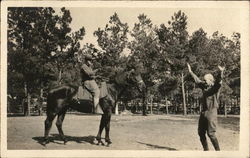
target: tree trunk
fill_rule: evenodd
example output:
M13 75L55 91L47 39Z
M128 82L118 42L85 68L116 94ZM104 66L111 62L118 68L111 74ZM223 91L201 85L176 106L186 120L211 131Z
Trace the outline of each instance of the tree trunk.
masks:
M186 102L185 97L185 93L184 80L184 75L182 72L181 77L182 87L183 101L183 111L184 109L183 114L186 115L187 115Z
M126 100L123 105L124 105L124 111L126 111L127 110L126 105L127 107L128 103Z
M146 105L147 93L148 95L147 91L147 87L145 91L143 91L142 98L142 115L145 116L147 115L146 110L147 112Z
M30 114L30 100L31 102L30 98L30 94L28 92L27 85L26 81L24 84L24 88L25 96L26 103L23 104L24 108L23 106L24 111L24 115L27 116L31 115Z
M136 112L138 112L138 102L135 103L136 108Z
M29 93L28 94L27 99L27 103L28 107L27 110L27 115L30 116L30 112L31 102L31 97Z
M61 85L62 74L62 70L60 68L58 78L58 84Z
M149 109L148 101L148 97L147 96L146 103L146 111L150 110Z
M26 98L28 94L27 89L27 84L28 83L24 82L24 88L25 96Z
M143 95L142 102L142 115L145 116L146 116L146 105L145 102L146 104L145 99L146 101L145 95Z
M160 107L158 103L157 104L157 114L159 114L159 111Z
M234 105L234 99L231 95L231 107L235 106Z
M227 117L227 107L225 103L226 102L223 102L224 106L224 116Z
M153 113L153 95L151 95L150 98L150 109L152 115Z
M40 90L40 98L43 98L43 95L44 91L42 87Z
M166 109L166 114L168 114L168 107L167 96L165 96Z
M115 105L115 115L119 115L119 108L118 110L119 106L118 108L118 102L116 102Z
M174 97L174 102L175 110L174 108L175 111L175 115L178 111L177 102L175 98Z

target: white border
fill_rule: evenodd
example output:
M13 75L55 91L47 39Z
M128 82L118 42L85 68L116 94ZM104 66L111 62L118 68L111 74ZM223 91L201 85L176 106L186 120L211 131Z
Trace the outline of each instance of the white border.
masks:
M249 157L249 92L250 88L249 83L249 34L249 2L227 2L209 1L205 2L191 1L142 1L70 1L3 1L1 4L1 106L1 156L4 157L77 157L186 157L225 157L229 158L234 157ZM7 115L6 111L7 95L7 55L6 57L7 49L7 8L12 6L27 7L68 7L104 7L108 8L121 7L137 8L135 7L146 8L233 8L242 8L240 22L242 24L241 31L241 84L241 105L240 128L240 136L239 151L223 151L217 152L211 151L207 152L199 151L168 151L146 150L69 150L46 150L7 150Z

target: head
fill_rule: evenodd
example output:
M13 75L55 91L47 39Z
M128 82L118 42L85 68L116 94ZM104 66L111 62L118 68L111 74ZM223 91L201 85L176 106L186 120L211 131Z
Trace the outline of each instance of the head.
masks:
M88 54L84 55L84 60L85 64L90 65L92 65L92 59L93 61L92 55Z
M140 92L144 92L145 88L146 87L141 75L138 71L137 73L135 69L132 69L129 73L128 78L128 82L133 83L131 84L135 84L135 85L139 90Z
M214 78L212 74L206 74L205 76L204 74L204 79L207 85L212 86L214 85Z

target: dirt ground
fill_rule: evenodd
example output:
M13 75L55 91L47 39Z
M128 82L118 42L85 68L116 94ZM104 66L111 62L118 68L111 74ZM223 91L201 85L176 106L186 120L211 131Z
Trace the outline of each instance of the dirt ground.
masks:
M7 148L10 150L14 149L33 150L46 150L55 149L59 150L72 149L77 150L81 149L88 150L202 150L197 133L198 116L190 116L185 117L180 115L151 115L147 116L135 115L112 115L110 136L112 143L109 147L93 144L93 141L98 131L100 116L92 115L83 115L67 114L65 118L63 126L64 132L69 141L65 146L59 138L57 129L54 121L50 134L53 141L45 147L41 143L44 133L44 124L45 116L17 117L7 117ZM222 150L238 150L239 142L239 117L227 117L219 116L218 123L217 136ZM209 139L208 140L210 149L214 151ZM103 132L103 137L106 135Z

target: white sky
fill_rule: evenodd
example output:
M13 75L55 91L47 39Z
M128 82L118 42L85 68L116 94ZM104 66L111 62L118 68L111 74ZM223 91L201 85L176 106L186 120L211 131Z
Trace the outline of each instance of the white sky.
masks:
M143 13L151 19L153 24L158 26L163 23L166 24L170 20L174 13L180 10L186 14L188 18L187 30L190 35L195 31L202 27L207 34L211 36L213 32L218 31L229 38L235 32L240 32L240 9L224 8L191 8L187 9L171 8L109 8L105 7L101 8L85 7L77 8L65 8L70 10L71 15L73 19L71 25L72 30L75 31L84 26L86 33L82 42L82 44L87 43L92 43L96 45L96 39L93 35L93 32L99 28L97 27L104 28L109 21L109 17L113 15L115 11L122 22L126 22L129 26L129 30L132 30L134 23L138 22L137 16ZM58 10L57 7L53 9Z

